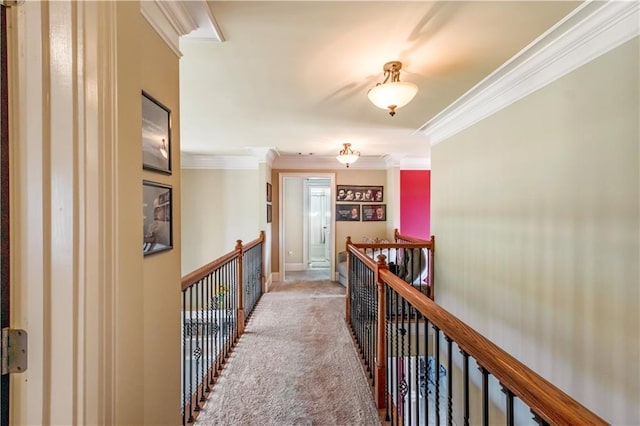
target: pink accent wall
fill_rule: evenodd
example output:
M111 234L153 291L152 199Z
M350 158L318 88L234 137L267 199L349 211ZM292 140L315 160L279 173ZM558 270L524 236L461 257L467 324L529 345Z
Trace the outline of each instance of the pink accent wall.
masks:
M430 238L430 170L400 170L400 233L425 239Z

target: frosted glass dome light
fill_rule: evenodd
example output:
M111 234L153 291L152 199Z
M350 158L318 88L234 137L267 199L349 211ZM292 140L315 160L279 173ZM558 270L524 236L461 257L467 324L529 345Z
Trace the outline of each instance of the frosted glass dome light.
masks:
M399 81L399 72L402 67L402 63L398 61L393 61L385 64L383 68L385 77L384 82L380 83L368 91L368 97L374 105L382 109L388 110L391 116L395 116L395 110L408 104L417 94L418 88L414 83Z

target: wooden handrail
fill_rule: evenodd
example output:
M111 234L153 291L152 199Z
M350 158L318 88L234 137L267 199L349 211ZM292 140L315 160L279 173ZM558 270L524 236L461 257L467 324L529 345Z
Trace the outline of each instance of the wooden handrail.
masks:
M182 277L181 281L182 285L182 291L187 289L194 284L215 270L232 260L240 257L241 250L234 250L203 266Z
M387 270L379 269L379 278L391 287L463 350L473 358L503 385L519 398L547 423L555 425L607 425L608 423L496 345L456 317Z
M398 229L396 228L395 227L394 234L394 240L396 241L399 239L409 242L416 243L428 243L433 241L433 237L432 236L430 240L426 240L406 235L402 234L400 234Z
M246 244L242 244L240 248L237 247L232 251L193 271L182 277L181 282L183 291L187 289L212 272L235 258L240 257L241 253L265 241L265 234L262 230L259 237Z
M260 231L260 236L257 238L243 245L243 251L246 251L261 243L265 241L265 233L264 231Z
M412 242L397 243L350 243L350 237L348 237L347 247L351 245L359 249L376 249L383 250L392 248L399 249L399 248L408 249L415 248L428 250L428 256L427 260L428 264L428 286L429 296L433 301L435 298L435 265L434 261L435 245L435 237L431 236L430 240L424 240L404 235L399 234L397 227L394 232L396 240L400 239L404 241L410 241Z
M194 425L200 411L201 403L207 399L216 376L230 354L238 339L245 332L246 308L250 314L264 291L264 249L250 253L246 251L266 242L265 232L261 230L259 238L243 245L242 240L237 240L234 249L209 263L182 277L181 284L183 294L182 301L182 321L183 325L182 346L182 355L184 359L182 366L182 387L183 425ZM192 355L196 355L202 368L185 361ZM216 344L212 347L208 344L213 331L216 335ZM260 267L260 277L255 276L256 266ZM224 333L219 327L225 323ZM261 265L256 265L255 260L259 261Z
M431 249L431 241L425 241L416 243L412 242L410 243L391 243L393 242L385 243L352 243L352 245L357 248L385 249L388 248L422 248Z
M353 254L359 259L366 264L370 269L375 270L376 266L376 262L369 256L362 252L358 250L358 246L354 244L350 244L349 246L348 244L349 252Z

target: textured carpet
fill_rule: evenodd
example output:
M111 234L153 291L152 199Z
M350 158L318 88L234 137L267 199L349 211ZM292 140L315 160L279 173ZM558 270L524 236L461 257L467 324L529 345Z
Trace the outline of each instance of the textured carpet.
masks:
M263 296L223 371L197 421L197 425L374 425L381 424L362 368L344 320L345 288L329 281L306 281L298 279L275 284L271 291Z

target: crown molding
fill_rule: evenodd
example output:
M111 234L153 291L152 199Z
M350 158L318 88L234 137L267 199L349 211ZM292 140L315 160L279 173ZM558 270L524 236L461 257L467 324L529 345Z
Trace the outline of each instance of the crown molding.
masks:
M400 160L400 170L431 170L431 165L430 158L424 157L406 157Z
M257 158L260 163L266 163L271 169L274 161L277 156L278 156L278 152L276 148L270 147L249 147L248 149L253 155L253 156Z
M391 154L384 156L385 163L387 168L398 168L402 170L430 170L431 166L430 157L409 157L402 155L399 156Z
M369 169L382 170L387 169L385 161L382 157L362 156L354 163L352 163L348 169L342 164L337 161L335 156L322 156L318 155L306 156L299 156L290 155L286 156L279 156L274 160L272 168L282 170L362 170Z
M640 3L621 1L588 1L581 5L512 58L434 117L417 130L427 136L432 146L445 140L589 62L639 35L639 17Z
M202 28L206 34L212 34L201 38L214 39L218 41L222 41L223 37L212 11L210 7L206 1L183 2L179 1L148 0L140 2L140 11L143 16L163 40L179 58L182 56L179 46L180 37L185 36Z
M286 170L384 170L394 167L404 170L430 170L430 158L422 157L415 158L386 156L384 157L362 156L348 168L339 163L334 156L295 156L291 155L281 156L274 148L248 148L252 155L217 155L181 153L181 168L190 169L255 170L262 163L266 163L271 169Z
M239 155L235 156L206 155L198 154L191 154L182 152L181 155L181 168L184 169L239 170L257 170L261 162L265 162L264 158L253 156L243 156Z
M189 10L185 6L183 2L177 2L157 1L156 3L166 17L170 24L179 35L185 35L198 28L198 25L195 16L192 16Z
M215 17L210 2L206 0L191 0L187 3L187 7L193 15L198 17L198 29L185 36L190 39L209 40L220 42L225 41L225 38Z

